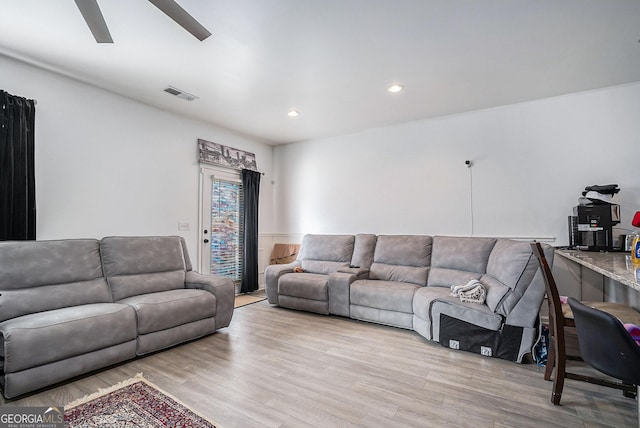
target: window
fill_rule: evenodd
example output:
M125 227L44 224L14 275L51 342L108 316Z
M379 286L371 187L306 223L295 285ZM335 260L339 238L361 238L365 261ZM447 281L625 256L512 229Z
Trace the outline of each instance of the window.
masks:
M244 210L242 185L241 181L229 180L212 176L211 186L210 227L210 259L211 273L228 277L237 282L242 279L242 258L243 214Z

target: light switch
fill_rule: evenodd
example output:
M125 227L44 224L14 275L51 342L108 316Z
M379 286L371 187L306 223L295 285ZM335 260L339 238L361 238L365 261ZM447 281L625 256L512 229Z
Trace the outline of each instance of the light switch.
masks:
M190 222L188 221L178 221L178 230L181 231L190 231Z

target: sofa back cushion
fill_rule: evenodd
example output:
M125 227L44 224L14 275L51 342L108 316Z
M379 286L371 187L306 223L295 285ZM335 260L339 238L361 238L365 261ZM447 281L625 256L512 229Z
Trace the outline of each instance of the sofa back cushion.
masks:
M487 305L494 311L506 316L518 302L532 281L538 269L538 263L532 252L530 243L505 239L499 239L492 251L488 263L486 273L481 280L487 290Z
M104 303L112 301L110 291L104 278L101 264L98 241L91 239L79 239L77 240L42 241L18 241L0 242L0 322L9 319L27 314L92 303Z
M497 240L492 238L462 237L434 236L433 241L433 252L431 260L431 269L428 282L428 286L442 286L447 287L464 283L471 279L479 279L486 271L490 254Z
M422 286L426 285L432 249L432 237L424 235L380 235L377 239L373 261L369 274L369 279L404 282L415 284Z
M298 258L301 262L301 267L307 272L321 274L329 274L336 271L340 268L350 264L353 253L355 238L353 235L305 235L302 242L300 253Z
M108 237L100 240L100 246L104 270L115 302L131 296L175 289L184 288L186 264L183 245L180 236L161 236L159 237Z
M373 234L357 234L355 237L355 241L353 255L351 262L352 265L367 269L372 265L376 246L377 236Z

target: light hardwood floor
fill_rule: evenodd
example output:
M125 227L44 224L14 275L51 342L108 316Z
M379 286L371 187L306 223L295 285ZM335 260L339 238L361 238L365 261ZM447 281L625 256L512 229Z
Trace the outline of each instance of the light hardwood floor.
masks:
M622 396L621 392L570 380L566 381L561 407L550 404L551 383L543 380L542 370L533 364L519 364L460 351L453 351L426 341L414 332L336 317L323 316L273 307L264 301L236 309L231 326L205 338L110 368L14 401L0 401L1 406L38 406L61 405L143 372L145 377L223 427L346 427L353 426L376 427L570 427L636 427L638 423L636 401Z

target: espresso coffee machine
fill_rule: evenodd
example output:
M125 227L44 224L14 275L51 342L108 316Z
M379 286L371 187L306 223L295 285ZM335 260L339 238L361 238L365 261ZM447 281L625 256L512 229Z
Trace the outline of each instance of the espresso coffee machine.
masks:
M613 226L620 223L620 206L616 204L607 204L578 205L573 208L573 218L569 218L569 225L570 247L588 251L611 251L615 250L613 243Z

